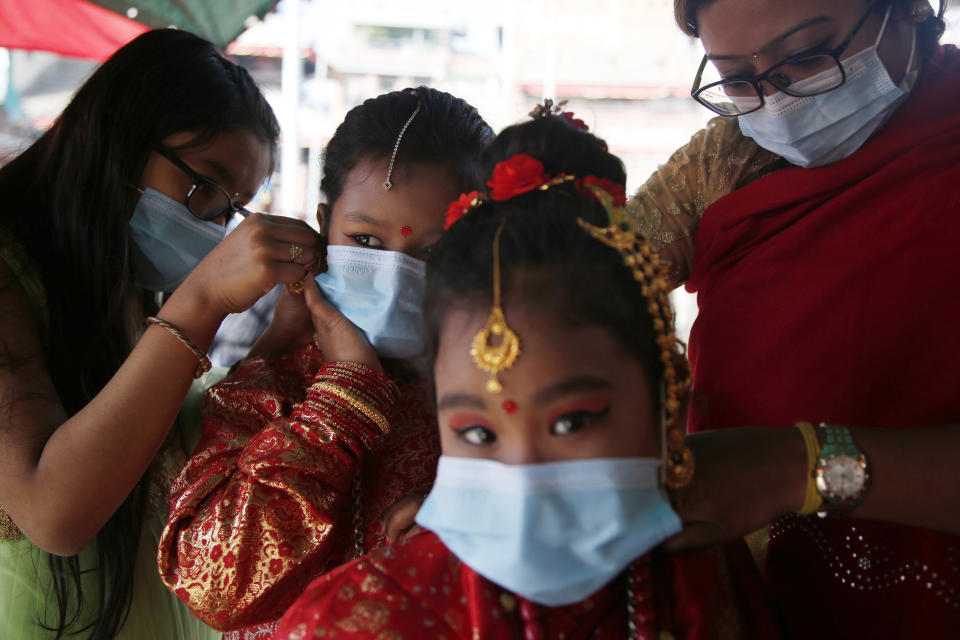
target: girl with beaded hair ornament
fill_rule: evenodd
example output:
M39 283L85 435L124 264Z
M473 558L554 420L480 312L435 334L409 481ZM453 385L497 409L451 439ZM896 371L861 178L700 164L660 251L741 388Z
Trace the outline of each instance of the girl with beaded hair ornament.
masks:
M545 638L779 638L755 567L743 542L670 557L656 547L681 528L666 491L687 485L695 469L680 426L689 377L680 343L674 338L664 267L623 209L625 174L620 160L570 116L540 109L534 120L502 131L484 156L490 179L484 191L465 194L447 210L450 229L428 257L427 315L442 452L435 484L415 519L426 530L318 578L286 613L274 638L350 637Z

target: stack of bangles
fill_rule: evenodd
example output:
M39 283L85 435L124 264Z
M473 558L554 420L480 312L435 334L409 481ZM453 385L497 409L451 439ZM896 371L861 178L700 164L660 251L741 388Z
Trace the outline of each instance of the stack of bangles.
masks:
M184 333L168 322L157 317L151 316L147 318L148 325L155 325L164 329L175 337L193 353L198 358L198 364L195 369L193 375L194 379L198 379L205 373L211 370L211 362L206 354L189 339Z
M376 425L380 435L386 435L390 430L389 418L385 413L397 400L399 393L395 385L384 375L362 364L348 361L338 361L324 366L309 390L308 397L318 409L336 412L340 418L344 418L342 404L345 403L366 419ZM377 438L370 431L368 426L341 419L336 421L337 428L360 441L368 448L375 448Z

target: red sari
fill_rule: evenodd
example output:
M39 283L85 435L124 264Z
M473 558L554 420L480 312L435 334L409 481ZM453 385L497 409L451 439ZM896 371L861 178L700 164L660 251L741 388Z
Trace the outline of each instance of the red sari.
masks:
M690 431L754 425L786 428L803 419L866 427L917 428L960 423L960 330L960 242L960 51L948 44L928 62L913 93L885 127L848 159L816 169L791 168L777 171L723 197L706 210L696 235L693 271L686 288L697 293L700 312L689 339L694 381ZM772 526L767 577L799 638L867 638L960 637L960 537L873 521L790 516Z
M267 637L282 614L314 577L355 558L358 536L365 552L384 545L383 514L406 495L428 493L435 475L439 451L439 436L427 385L419 379L398 387L383 375L364 368L356 377L340 363L325 363L318 350L311 346L277 359L250 359L207 394L202 409L204 435L171 490L169 522L161 537L158 562L162 580L206 623L219 630L240 630L235 637ZM368 402L389 420L389 431L337 395L320 390L316 383L330 384Z
M388 547L327 574L313 582L282 618L274 640L298 640L310 638L348 637L352 640L392 640L430 638L477 640L481 638L541 640L620 640L628 638L627 580L624 574L582 602L553 608L536 604L501 588L477 574L451 553L433 532L425 532L392 547ZM745 546L740 543L726 547L674 556L646 556L633 566L635 615L642 640L672 638L694 640L775 640L780 637L767 604L761 583Z

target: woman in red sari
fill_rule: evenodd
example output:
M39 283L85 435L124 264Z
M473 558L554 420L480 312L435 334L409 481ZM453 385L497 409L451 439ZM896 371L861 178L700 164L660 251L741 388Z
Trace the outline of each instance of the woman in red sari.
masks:
M442 449L437 479L416 520L428 530L329 573L314 582L284 616L275 638L544 638L775 638L779 635L766 606L758 575L743 542L669 557L652 549L681 527L662 485L683 486L693 472L680 427L681 402L687 386L686 368L672 330L665 271L624 212L624 168L601 141L559 115L541 115L535 121L505 129L488 150L488 165L497 162L485 193L472 192L453 204L447 217L455 223L430 255L427 306Z
M305 281L303 295L284 291L272 324L251 353L226 380L209 391L202 408L204 435L171 491L171 517L160 541L159 566L163 581L208 624L237 638L264 637L308 582L325 571L384 544L387 520L414 509L431 485L439 452L433 411L425 383L413 365L422 352L423 257L442 232L445 205L464 184L492 132L473 107L449 94L422 87L378 96L351 110L325 149L322 188L328 200L318 209L318 222L328 240L325 262L315 285L312 272Z
M699 314L689 340L693 382L688 444L698 457L697 478L683 493L680 511L686 530L671 543L678 548L731 539L772 524L765 560L768 582L797 638L903 637L960 637L960 480L955 453L960 450L960 337L954 324L960 312L960 251L960 50L936 44L943 25L926 2L875 1L676 0L677 18L685 32L701 37L706 55L693 89L695 99L722 115L700 132L643 186L629 205L671 265L671 280L698 294Z

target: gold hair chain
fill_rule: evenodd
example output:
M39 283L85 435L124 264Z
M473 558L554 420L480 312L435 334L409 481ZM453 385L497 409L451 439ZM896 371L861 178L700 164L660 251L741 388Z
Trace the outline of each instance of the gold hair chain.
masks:
M668 282L666 269L647 239L637 231L635 223L623 207L616 206L611 195L597 185L587 185L607 211L610 225L602 228L578 219L579 225L599 241L617 250L641 287L641 292L648 302L648 309L657 338L663 370L663 415L661 436L665 442L666 456L664 474L665 484L672 489L681 489L691 482L696 468L693 453L685 444L684 431L680 424L681 399L691 384L688 376L680 377L675 360L679 354L679 344L673 330L673 314L670 307Z

